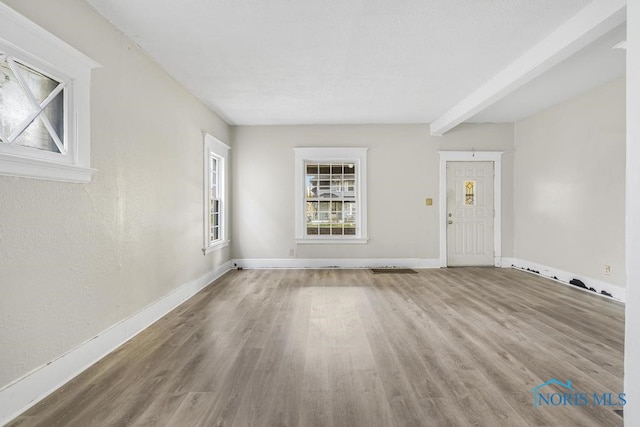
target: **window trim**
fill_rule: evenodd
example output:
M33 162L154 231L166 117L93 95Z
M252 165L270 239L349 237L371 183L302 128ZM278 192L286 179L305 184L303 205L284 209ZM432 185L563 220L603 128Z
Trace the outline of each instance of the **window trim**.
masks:
M65 138L67 142L67 154L55 154L44 151L0 143L0 175L6 175L67 182L88 183L96 171L90 167L90 87L91 70L101 66L95 61L4 4L0 2L0 44L2 51L33 68L59 78L67 84L65 91Z
M368 244L367 207L367 147L294 147L295 162L295 239L297 244ZM306 221L304 212L305 190L305 162L351 162L357 165L356 181L357 189L357 202L358 206L356 234L352 236L334 237L336 236L307 236L305 232Z
M228 155L231 148L220 140L205 132L204 135L204 144L203 192L203 210L204 214L203 219L204 226L203 243L203 253L206 255L214 251L222 248L228 246L230 242L228 232L229 221L228 196L229 183L228 176ZM220 206L220 213L219 226L220 238L212 243L209 238L210 228L210 184L209 180L210 174L210 159L212 155L217 158L217 171Z

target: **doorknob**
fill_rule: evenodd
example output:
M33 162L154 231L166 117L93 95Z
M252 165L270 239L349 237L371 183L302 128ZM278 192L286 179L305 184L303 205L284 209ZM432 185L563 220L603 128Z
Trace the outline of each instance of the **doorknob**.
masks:
M453 221L449 220L448 223L449 225L453 224Z

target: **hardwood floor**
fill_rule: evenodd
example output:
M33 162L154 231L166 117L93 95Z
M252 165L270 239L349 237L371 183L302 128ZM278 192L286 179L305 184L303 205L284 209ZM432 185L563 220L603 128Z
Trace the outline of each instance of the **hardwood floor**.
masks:
M592 406L540 406L534 409L531 389L553 378L572 384L575 392L619 394L623 386L624 305L516 270L484 268L420 270L419 274L373 274L368 270L249 270L232 271L9 424L14 425L162 425L183 426L238 425L341 426L470 425L487 426L556 425L607 426L622 425L622 418L614 412L615 407ZM554 385L544 388L547 393L564 393L564 388Z

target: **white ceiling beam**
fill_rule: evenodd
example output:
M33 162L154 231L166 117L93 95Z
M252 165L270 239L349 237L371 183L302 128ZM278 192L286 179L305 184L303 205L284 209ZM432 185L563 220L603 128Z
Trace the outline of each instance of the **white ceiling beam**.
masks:
M567 21L557 29L488 81L476 89L468 96L438 117L430 126L431 135L440 136L543 73L589 44L609 31L626 21L626 0L595 0Z

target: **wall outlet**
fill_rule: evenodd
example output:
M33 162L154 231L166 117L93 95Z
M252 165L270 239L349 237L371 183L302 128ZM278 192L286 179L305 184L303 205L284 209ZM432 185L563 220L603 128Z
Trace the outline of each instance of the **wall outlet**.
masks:
M289 248L289 256L291 257L295 256L295 251L292 247L290 250Z
M610 265L604 265L604 274L606 275L610 275L611 271L611 269Z

